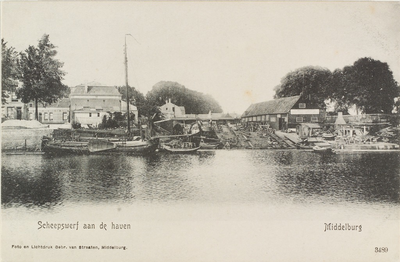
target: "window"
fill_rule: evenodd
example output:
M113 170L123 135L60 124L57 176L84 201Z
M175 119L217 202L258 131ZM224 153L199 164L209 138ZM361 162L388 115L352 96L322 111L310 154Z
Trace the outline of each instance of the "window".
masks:
M318 122L318 117L311 117L311 122Z
M44 114L44 120L48 120L48 113L46 111Z
M265 121L265 117L267 116L263 115L262 117L262 121Z
M92 113L89 113L89 117L92 117Z
M299 103L299 108L306 108L306 103Z
M276 122L276 116L270 116L270 122Z
M102 101L105 102L105 100Z
M31 103L30 102L29 107L33 107L33 104Z
M100 113L97 113L97 117L100 117Z
M252 121L256 121L256 116L253 116L252 119Z
M89 102L89 100L86 101Z
M261 116L257 116L257 121L261 121Z
M67 112L63 112L63 120L67 120Z
M266 122L267 121L269 121L269 115L265 115Z
M303 117L296 117L296 122L303 122Z
M52 121L53 119L53 113L51 111L49 114L49 120Z

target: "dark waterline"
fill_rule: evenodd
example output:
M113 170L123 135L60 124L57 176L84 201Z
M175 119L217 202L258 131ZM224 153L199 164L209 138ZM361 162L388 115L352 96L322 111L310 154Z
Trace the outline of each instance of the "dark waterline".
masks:
M321 155L310 152L292 150L280 151L254 150L253 151L206 151L191 155L158 154L150 157L119 156L79 156L51 157L34 155L20 156L2 156L2 209L21 207L39 209L47 209L80 206L85 204L149 202L226 203L320 203L324 204L351 203L395 205L400 203L399 193L400 183L400 152L373 152L349 153L334 155Z

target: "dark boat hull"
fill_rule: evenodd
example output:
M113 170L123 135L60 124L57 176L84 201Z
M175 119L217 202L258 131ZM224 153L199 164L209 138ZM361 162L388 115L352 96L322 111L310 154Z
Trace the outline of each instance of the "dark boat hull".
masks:
M90 154L90 152L87 146L75 146L77 147L64 146L61 144L47 144L49 145L45 145L42 150L45 154L56 155L63 155L70 154L79 155Z
M43 152L50 155L95 155L112 155L116 154L137 155L148 155L154 153L158 147L158 140L150 140L145 145L135 146L115 146L117 147L99 151L93 151L89 150L88 142L86 145L83 143L75 146L67 144L59 143L49 143L43 147Z

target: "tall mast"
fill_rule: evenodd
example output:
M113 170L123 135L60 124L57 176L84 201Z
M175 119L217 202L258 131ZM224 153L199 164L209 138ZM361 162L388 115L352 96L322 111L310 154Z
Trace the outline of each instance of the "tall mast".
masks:
M127 113L127 117L128 131L128 135L132 134L131 133L130 126L130 119L129 102L129 93L128 76L128 64L127 53L126 36L128 35L125 35L125 44L124 48L125 60L125 79L126 91Z

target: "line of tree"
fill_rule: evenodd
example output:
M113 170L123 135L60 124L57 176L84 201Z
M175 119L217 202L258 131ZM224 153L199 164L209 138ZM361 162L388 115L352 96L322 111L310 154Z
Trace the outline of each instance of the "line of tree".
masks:
M160 106L170 99L172 103L177 104L175 105L185 107L185 112L189 114L204 114L209 112L220 113L222 110L218 102L211 96L189 89L182 85L176 82L166 81L160 81L154 85L152 89L146 95L144 95L134 87L129 87L129 93L130 101L137 106L140 116L152 117L155 115L156 119L160 118L159 114L160 112L158 108ZM122 96L122 100L126 101L126 86L121 86L117 87Z
M359 113L382 113L389 114L395 109L399 109L400 101L395 99L400 96L400 87L394 78L388 64L371 58L359 58L353 65L344 67L343 69L337 69L332 72L328 69L319 67L303 67L289 73L282 79L280 85L274 88L275 94L274 98L278 98L299 95L307 97L324 109L328 103L334 103L334 112L342 111L347 114L349 109L354 106Z
M222 110L219 104L212 96L208 95L189 89L182 85L176 82L168 81L160 81L153 86L151 90L147 93L146 97L149 102L154 105L159 106L163 105L167 100L171 99L171 102L179 106L184 106L187 114L204 114L210 111L221 114Z
M2 74L1 78L2 94L2 103L4 104L8 96L8 92L15 91L18 85L18 71L17 64L18 54L13 47L8 47L6 42L1 38L2 50Z
M30 45L25 51L18 53L11 47L7 47L7 43L2 38L2 88L3 104L8 91L16 91L17 97L21 98L22 102L27 103L33 101L35 104L35 119L38 120L38 103L53 103L63 97L68 96L69 88L61 82L66 73L61 70L64 64L55 58L57 54L56 47L49 41L49 35L44 34L38 42L37 46ZM21 88L16 89L19 80L22 84Z

